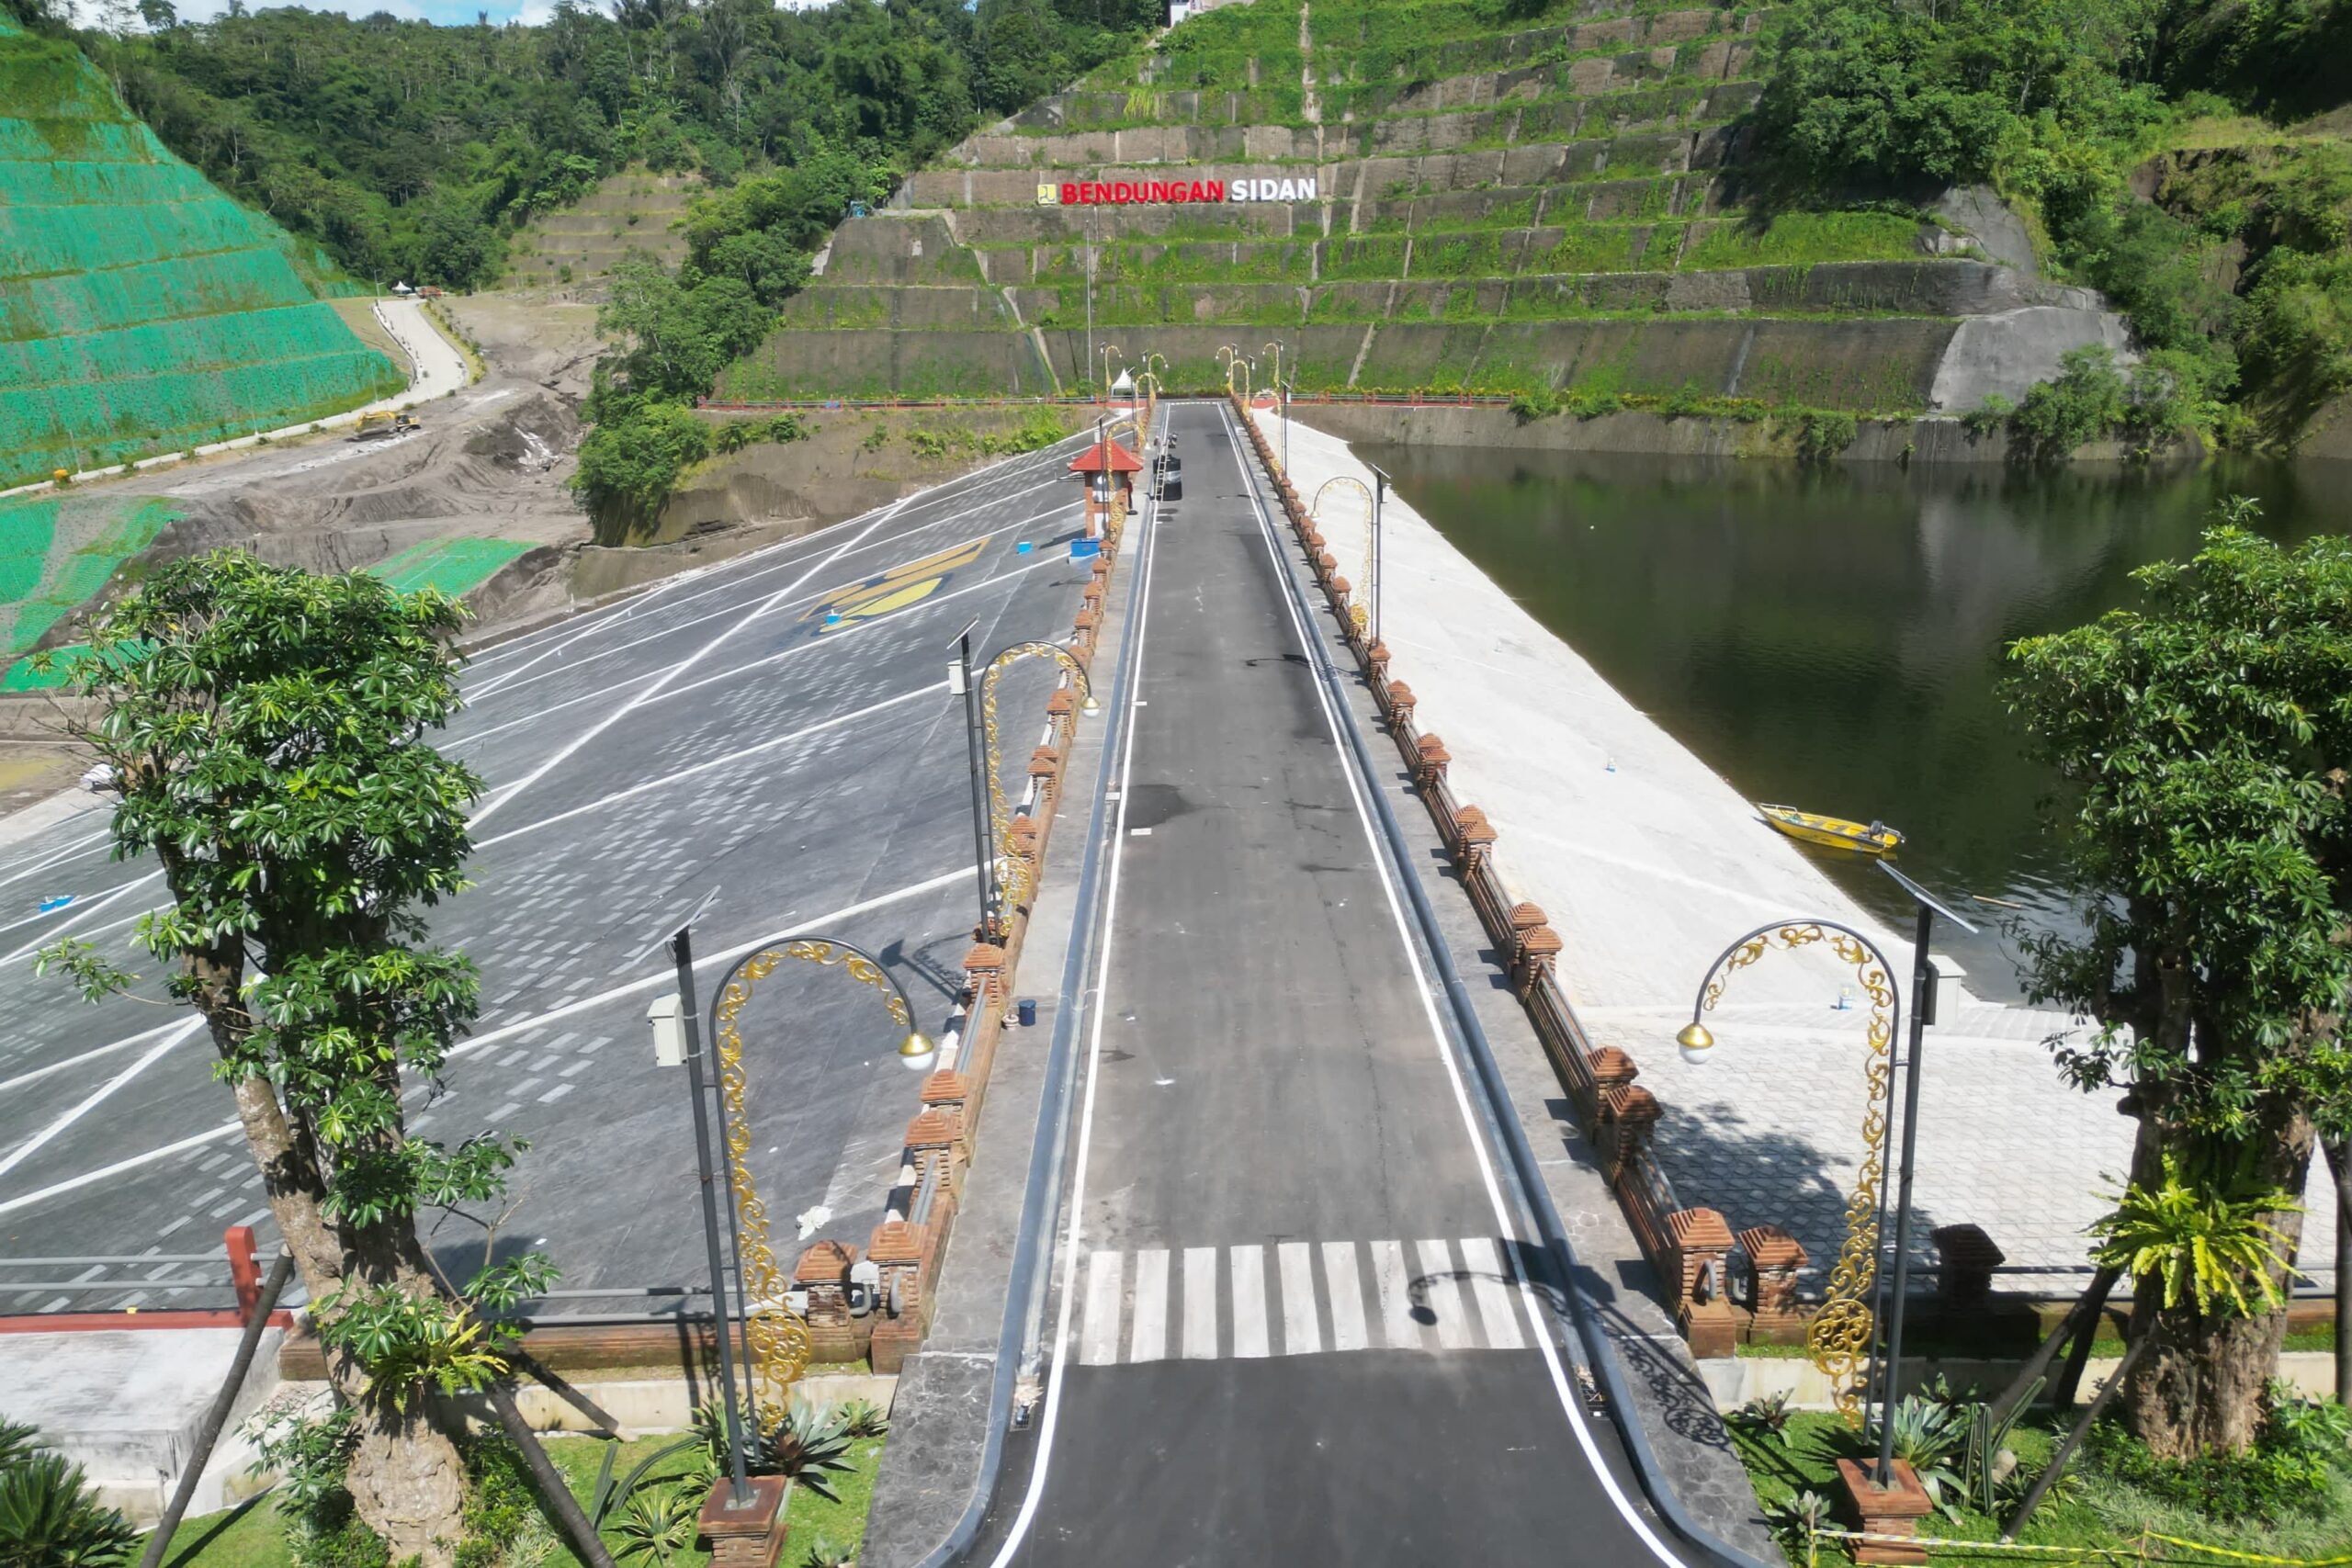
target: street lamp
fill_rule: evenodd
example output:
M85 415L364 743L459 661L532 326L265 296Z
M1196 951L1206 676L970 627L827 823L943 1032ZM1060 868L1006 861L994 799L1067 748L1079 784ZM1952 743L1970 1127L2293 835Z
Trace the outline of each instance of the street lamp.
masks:
M1369 637L1374 644L1380 641L1381 615L1381 589L1385 574L1382 569L1383 523L1385 494L1392 482L1386 472L1375 465L1366 464L1375 477L1372 506L1369 579L1370 610Z
M1069 649L1056 642L1027 640L1009 645L989 657L978 678L983 751L981 769L988 794L993 845L1001 846L1010 837L1012 814L1003 785L997 684L1004 671L1031 657L1050 659L1063 670L1080 692L1079 713L1089 717L1100 714L1100 703L1092 695L1086 668ZM1016 871L1010 886L1002 877L992 874L993 901L989 913L990 930L1000 929L1008 909L1018 906L1030 893L1025 871ZM991 874L1004 862L992 860Z
M978 623L977 616L955 637L956 654L948 666L949 690L963 698L977 880L980 915L976 939L991 943L999 940L995 851L983 782L983 758L978 684L973 676L970 637Z
M752 1505L742 1418L747 1407L779 1419L788 1404L788 1387L808 1363L810 1346L806 1323L791 1311L768 1238L766 1213L746 1158L752 1145L746 1108L747 1086L739 1019L759 984L786 960L841 966L851 978L883 993L892 1020L906 1032L897 1050L909 1068L924 1071L936 1061L936 1046L914 1026L906 994L876 959L851 943L814 935L775 937L744 953L721 976L708 1018L716 1052L729 1209L733 1220L736 1288L731 1306L721 1245L708 1105L689 923L669 940L678 984L674 993L653 998L647 1010L658 1066L687 1066L729 1457L729 1508ZM733 1341L739 1322L742 1339L745 1390L765 1384L770 1399L739 1399Z
M1866 1026L1864 1156L1846 1213L1847 1235L1822 1305L1807 1328L1810 1359L1832 1382L1836 1403L1850 1426L1861 1426L1861 1404L1853 1386L1854 1363L1867 1354L1872 1364L1866 1389L1874 1389L1879 1407L1879 1447L1872 1482L1882 1488L1892 1484L1894 1420L1905 1313L1920 1070L1925 1028L1936 1021L1937 975L1928 953L1934 923L1939 914L1972 935L1977 929L1883 860L1878 866L1904 888L1915 904L1915 939L1891 1289L1879 1291L1879 1271L1885 1247L1886 1205L1882 1186L1885 1134L1894 1111L1891 1048L1901 1010L1893 983L1894 967L1871 940L1842 923L1809 919L1776 922L1748 932L1728 946L1703 975L1690 1021L1675 1037L1683 1060L1700 1066L1712 1059L1717 1042L1702 1017L1719 1002L1732 974L1755 963L1773 944L1791 951L1826 942L1839 959L1850 964L1871 1008ZM1885 1352L1880 1357L1871 1297L1885 1297Z
M1365 532L1365 552L1363 562L1363 591L1351 606L1350 617L1358 634L1368 634L1370 623L1368 605L1376 593L1375 543L1374 533L1375 523L1375 499L1373 490L1352 476L1341 475L1326 480L1314 494L1308 508L1310 519L1321 525L1320 508L1323 498L1334 490L1352 490L1362 497Z

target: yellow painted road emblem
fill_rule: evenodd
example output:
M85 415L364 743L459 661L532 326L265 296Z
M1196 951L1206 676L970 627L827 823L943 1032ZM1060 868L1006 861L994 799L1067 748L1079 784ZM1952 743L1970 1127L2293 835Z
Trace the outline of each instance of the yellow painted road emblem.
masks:
M802 621L816 620L820 628L868 620L913 605L935 593L956 571L978 559L985 546L985 539L976 539L938 553L897 566L879 574L831 591L805 612Z

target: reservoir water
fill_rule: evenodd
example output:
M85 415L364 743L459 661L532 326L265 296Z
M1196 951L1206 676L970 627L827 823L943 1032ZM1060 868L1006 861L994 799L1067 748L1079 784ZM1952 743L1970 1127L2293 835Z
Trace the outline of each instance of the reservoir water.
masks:
M2015 638L2072 626L2134 600L2133 568L2193 553L2219 497L2242 492L2262 502L2262 532L2289 544L2320 532L2352 532L2352 465L2218 462L2179 476L1866 465L1815 470L1762 462L1362 445L1357 453L1392 473L1399 491L1459 548L1623 694L1749 797L1897 827L1908 836L1899 863L1985 930L1943 942L1984 995L2018 997L2014 932L2022 925L2073 924L2058 880L2057 840L2043 828L2056 781L2024 754L2022 728L1999 698L2003 649ZM1818 851L1826 868L1866 905L1906 931L1908 908L1893 883L1857 857Z

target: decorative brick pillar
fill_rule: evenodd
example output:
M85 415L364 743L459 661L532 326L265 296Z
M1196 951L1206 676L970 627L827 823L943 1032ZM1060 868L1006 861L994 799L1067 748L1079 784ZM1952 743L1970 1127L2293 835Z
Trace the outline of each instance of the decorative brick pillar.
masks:
M1871 1536L1905 1538L1915 1536L1919 1522L1935 1506L1907 1461L1894 1460L1890 1485L1883 1490L1873 1483L1874 1461L1839 1460L1837 1464L1846 1517L1852 1527ZM1849 1542L1857 1564L1893 1564L1914 1568L1928 1562L1927 1549L1902 1540Z
M1769 1323L1789 1324L1804 1316L1796 1296L1798 1273L1810 1259L1804 1248L1786 1229L1768 1223L1739 1233L1738 1242L1747 1262L1749 1305L1760 1326Z
M1099 610L1105 596L1106 590L1103 577L1098 575L1091 577L1082 592L1082 599L1087 605Z
M1337 563L1336 557L1327 549L1317 552L1315 558L1315 565L1317 577L1328 581L1331 577L1336 574Z
M1029 769L1030 776L1050 781L1059 775L1060 757L1057 749L1050 745L1041 745L1033 749Z
M740 1509L729 1506L732 1487L731 1478L724 1476L714 1484L698 1517L699 1533L709 1543L712 1568L776 1568L786 1538L786 1506L789 1482L782 1476L756 1476L749 1479L747 1503Z
M874 1315L868 1354L875 1372L894 1373L899 1371L906 1357L920 1346L924 1331L924 1295L920 1276L926 1228L898 1218L886 1219L872 1234L865 1256L880 1270L879 1297Z
M1611 1089L1631 1086L1638 1076L1638 1068L1630 1056L1620 1048L1609 1044L1588 1053L1587 1062L1595 1082L1597 1093L1604 1094Z
M1040 836L1040 829L1035 818L1024 813L1015 817L1008 828L1006 852L1015 858L1028 863L1034 868L1038 857Z
M968 1153L963 1146L962 1120L959 1111L927 1107L910 1121L904 1145L918 1166L923 1155L935 1152L949 1154L959 1161Z
M1547 926L1540 926L1521 935L1518 943L1517 964L1519 985L1522 995L1531 992L1540 978L1554 972L1558 955L1566 944L1556 932Z
M1411 721L1417 699L1409 685L1400 681L1392 681L1386 685L1392 727L1399 731Z
M1531 902L1521 902L1512 906L1508 914L1508 919L1514 936L1547 923L1547 915L1542 908Z
M1384 677L1390 661L1390 653L1384 641L1374 640L1366 650L1367 660L1375 677Z
M1319 552L1324 548L1325 538L1311 524L1306 530L1303 538L1303 543L1310 554Z
M263 1280L258 1260L255 1234L250 1225L238 1224L226 1227L224 1238L233 1291L239 1314L249 1319L261 1296Z
M1076 698L1071 689L1065 686L1056 690L1047 699L1046 709L1049 719L1058 726L1065 724L1076 708Z
M1343 576L1334 575L1329 583L1329 593L1340 615L1343 630L1351 629L1351 621L1348 615L1348 604L1351 591L1350 581Z
M1080 608L1077 613L1073 624L1074 636L1080 640L1090 644L1093 641L1100 620L1100 613L1091 605Z
M858 1359L865 1351L849 1310L846 1292L854 1256L836 1241L820 1241L803 1251L791 1276L794 1287L806 1292L808 1304L802 1314L808 1326L812 1359L833 1364Z
M1465 806L1456 810L1454 822L1456 849L1465 876L1478 869L1498 836L1481 808L1475 806Z
M1597 1142L1605 1178L1613 1184L1642 1152L1661 1112L1654 1095L1635 1083L1612 1089L1601 1095L1600 1127Z
M1952 1306L1981 1307L1990 1298L1994 1270L2005 1261L2006 1254L1981 1227L1969 1223L1937 1227L1930 1234L1941 1261L1940 1294Z
M1419 736L1416 744L1417 758L1414 772L1417 784L1425 790L1430 788L1444 778L1451 757L1441 738L1432 732Z
M1004 999L1003 975L1006 960L1005 949L992 943L976 943L968 952L963 965L968 978L967 987L976 1013L990 1002L1000 1003Z
M1736 1350L1736 1319L1727 1296L1724 1269L1735 1239L1722 1213L1709 1207L1677 1211L1666 1217L1679 1278L1676 1283L1679 1320L1695 1359L1706 1359L1732 1356Z

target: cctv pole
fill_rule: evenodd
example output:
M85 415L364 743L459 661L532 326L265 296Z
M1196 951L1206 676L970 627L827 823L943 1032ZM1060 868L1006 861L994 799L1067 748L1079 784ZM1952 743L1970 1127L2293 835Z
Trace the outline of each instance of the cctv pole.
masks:
M741 1509L751 1503L743 1434L733 1365L732 1320L720 1239L716 1176L710 1152L709 1121L693 970L690 928L680 928L672 942L694 1113L695 1140L711 1288L721 1393L729 1452L730 1483L728 1506Z

